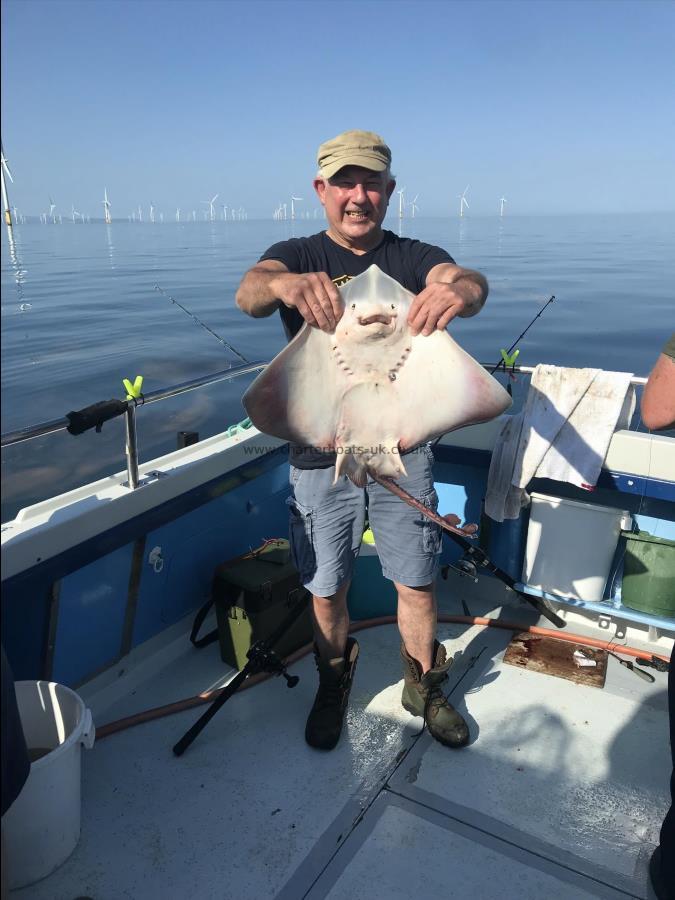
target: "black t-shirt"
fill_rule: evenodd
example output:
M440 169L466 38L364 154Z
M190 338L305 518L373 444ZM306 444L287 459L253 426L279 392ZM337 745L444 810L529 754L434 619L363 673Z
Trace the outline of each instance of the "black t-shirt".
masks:
M292 239L275 244L262 255L260 260L280 260L292 273L326 272L334 283L339 286L364 272L373 264L414 294L420 293L426 285L427 275L436 265L455 262L443 248L407 238L401 238L390 231L383 231L383 239L376 248L362 255L357 255L337 244L323 232L307 237ZM290 445L290 461L300 469L327 468L335 463L335 454L320 453L317 449ZM282 304L279 310L288 341L296 335L305 322L296 309L289 308Z
M438 264L454 263L452 257L442 248L408 238L400 238L392 232L384 230L380 245L360 256L337 244L323 232L307 237L290 239L273 245L261 256L260 260L279 260L293 273L326 272L338 287L354 277L361 274L374 264L414 294L420 293L425 286L428 272ZM300 329L304 321L296 309L289 308L281 304L280 309L281 318L288 340L294 337Z

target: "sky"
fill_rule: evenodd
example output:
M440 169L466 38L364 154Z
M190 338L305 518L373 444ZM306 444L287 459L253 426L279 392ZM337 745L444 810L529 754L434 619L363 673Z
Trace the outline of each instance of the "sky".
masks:
M496 215L503 195L508 216L675 211L675 3L665 0L568 0L447 2L443 0L312 0L244 0L2 0L2 141L15 183L9 185L11 202L25 215L40 215L54 198L57 213L70 214L72 205L90 217L101 216L104 186L111 201L113 218L126 219L139 205L173 219L176 207L202 215L203 201L218 193L217 206L244 207L249 218L267 218L293 194L304 199L297 208L312 211L319 207L312 190L318 144L344 130L358 127L380 133L392 149L394 174L409 198L418 195L419 215L457 216L460 195L468 184L469 216Z

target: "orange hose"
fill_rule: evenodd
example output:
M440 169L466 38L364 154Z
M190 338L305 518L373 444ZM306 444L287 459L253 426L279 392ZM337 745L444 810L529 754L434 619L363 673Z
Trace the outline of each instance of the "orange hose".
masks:
M559 640L612 651L614 653L650 661L653 657L669 664L670 658L623 645L617 645L612 642L535 626L484 617L438 614L438 622L485 626L514 631L525 631L533 634L552 637ZM225 688L221 688L151 709L111 722L96 729L96 738L100 739L134 726L199 706L214 701ZM351 624L349 632L353 633L377 626L397 623L397 617L393 615L363 620ZM273 676L263 672L248 677L239 688L237 693L268 679ZM291 665L311 652L313 646L309 643L284 659L286 666Z

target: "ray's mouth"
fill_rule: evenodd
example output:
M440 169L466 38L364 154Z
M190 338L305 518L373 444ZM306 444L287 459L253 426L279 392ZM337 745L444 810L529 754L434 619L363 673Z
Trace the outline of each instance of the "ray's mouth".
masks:
M385 325L389 325L395 319L395 315L377 314L373 314L372 316L360 317L358 319L359 324L363 326L379 323Z

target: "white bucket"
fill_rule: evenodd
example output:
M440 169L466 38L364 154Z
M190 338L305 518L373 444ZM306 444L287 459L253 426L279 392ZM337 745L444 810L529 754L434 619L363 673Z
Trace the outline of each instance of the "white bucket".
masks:
M9 888L14 889L31 884L47 876L66 860L76 847L80 833L81 746L92 748L96 734L91 713L77 694L63 685L45 681L19 681L15 684L18 707L29 752L44 750L50 751L32 762L28 778L20 794L3 818L3 829L7 855L11 862Z
M533 493L522 576L522 581L529 586L541 589L557 595L593 602L602 601L605 588L621 530L630 526L630 517L627 511Z

